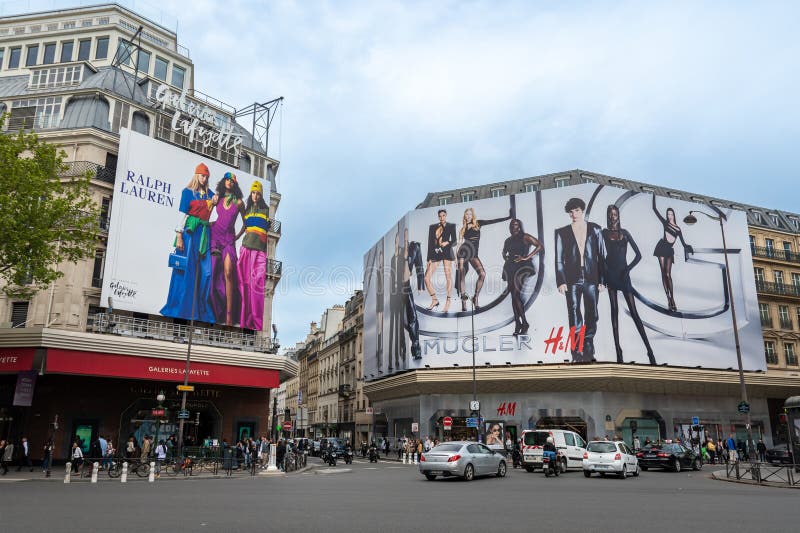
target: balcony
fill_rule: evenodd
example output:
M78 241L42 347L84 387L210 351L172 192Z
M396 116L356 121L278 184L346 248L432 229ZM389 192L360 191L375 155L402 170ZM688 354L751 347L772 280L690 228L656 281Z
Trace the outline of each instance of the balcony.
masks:
M84 175L88 172L92 174L94 179L112 184L115 182L116 167L107 167L88 161L74 161L65 164L66 170L60 174L66 177L75 177Z
M760 247L751 247L751 250L754 257L770 259L795 263L800 263L800 254L780 249Z
M108 334L181 343L187 343L189 326L157 320L143 319L120 315L104 313L98 313L90 321L92 325L90 329L93 333ZM265 337L233 331L195 326L195 331L192 338L194 344L254 352L271 353L276 353L279 346L278 339Z
M766 353L765 355L767 364L773 365L777 365L778 363L778 359L777 354L773 353Z
M766 317L762 316L761 319L761 326L764 328L773 328L773 321L771 317Z
M267 278L280 279L282 272L282 263L283 262L271 259L267 259L266 270L266 274Z
M786 354L786 359L787 365L792 366L798 366L798 362L797 355L795 354Z
M796 297L800 297L800 286L791 285L782 283L776 283L756 280L756 287L758 292L768 294L785 296Z
M780 325L781 329L791 330L793 329L793 325L792 320L787 318L788 319L781 318L780 321Z

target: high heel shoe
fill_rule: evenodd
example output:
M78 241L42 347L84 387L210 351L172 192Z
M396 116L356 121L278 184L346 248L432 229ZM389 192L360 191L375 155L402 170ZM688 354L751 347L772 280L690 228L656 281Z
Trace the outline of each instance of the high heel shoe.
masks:
M466 312L467 310L467 302L469 298L468 297L466 294L462 294L461 298L462 306L462 312Z
M475 296L473 296L472 299L473 306L476 311L481 309L481 307L478 303L478 299L477 295Z
M427 310L434 310L439 306L439 302L437 298L434 296L432 296L432 300L431 304L427 307Z
M444 313L448 313L451 300L451 297L447 296L446 301L444 307L442 311Z
M526 335L528 331L529 327L529 325L527 322L520 325L519 334L520 335Z

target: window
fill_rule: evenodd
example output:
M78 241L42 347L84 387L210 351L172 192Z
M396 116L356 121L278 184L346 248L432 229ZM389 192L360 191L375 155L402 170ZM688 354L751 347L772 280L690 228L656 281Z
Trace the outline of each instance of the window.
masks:
M569 185L569 181L570 181L569 177L564 177L560 178L556 178L555 181L555 187L558 188L565 187Z
M462 202L470 202L474 201L476 195L472 192L468 192L470 193L463 193L461 194L461 198Z
M761 223L762 221L761 213L760 213L756 211L751 211L753 218L757 223Z
M792 259L792 255L791 242L785 241L783 241L783 245L784 257L787 261Z
M655 190L653 187L647 186L641 186L641 191L645 193L655 194Z
M789 312L788 306L780 305L779 308L779 316L780 324L782 329L792 329L792 321Z
M761 323L763 327L772 327L772 323L769 309L769 305L765 303L759 303L759 312Z
M62 63L67 62L71 62L73 57L74 41L67 41L62 43L61 56L60 60Z
M755 254L755 238L753 235L749 235L749 240L750 244L751 254Z
M786 360L787 365L797 366L798 364L797 356L795 351L795 347L794 343L784 343L784 352Z
M763 268L756 267L755 269L754 267L755 278L757 282L761 282L765 281L765 272Z
M95 59L98 60L106 59L108 55L109 39L108 37L101 37L97 39L95 55Z
M535 192L539 190L539 182L529 182L524 185L524 191L527 193L531 192Z
M504 194L504 188L498 188L500 187L491 189L491 197L494 198L498 198L503 196Z
M251 167L251 162L250 157L246 154L242 154L239 159L239 167L242 172L250 173Z
M800 274L793 272L791 275L792 281L792 285L796 288L800 288Z
M596 179L594 177L587 175L581 175L582 178L584 183L596 183Z
M110 214L110 205L111 201L109 197L102 197L101 207L99 221L99 225L100 229L107 231L108 230L108 226Z
M68 21L63 23L63 28L66 29L74 29L76 26L76 21Z
M48 43L50 44L45 44L43 62L43 64L51 64L55 63L56 43Z
M575 446L575 442L573 434L565 432L564 435L566 445L571 446Z
M777 355L775 348L775 343L772 341L765 341L764 344L766 362L773 365L778 364L778 360Z
M798 218L789 217L789 219L792 224L796 229L800 228L800 220L796 219Z
M774 240L772 239L767 238L765 241L766 254L771 258L774 254Z
M128 127L128 117L130 113L130 104L116 100L114 107L112 126L112 132L119 132L120 127Z
M155 62L154 73L154 77L162 81L167 81L167 75L168 61L160 57L156 56Z
M27 47L26 60L25 66L35 66L37 62L39 46L38 45L32 45Z
M145 73L149 72L149 68L151 55L150 52L140 49L138 52L138 60L137 62L138 70Z
M92 19L86 19L82 20L82 27L91 27L93 22Z
M783 285L784 283L783 271L776 270L775 272L774 270L774 275L775 283L778 285Z
M173 65L172 74L172 85L178 88L182 89L184 85L185 69L176 65Z
M76 85L82 81L83 65L73 65L34 70L31 74L31 78L29 84L29 88L33 89L42 88L49 88Z
M451 196L440 196L439 199L439 205L441 206L450 204Z
M88 61L90 58L91 40L87 39L88 40L80 40L79 43L78 57L78 61Z
M19 129L22 128L50 128L57 127L60 116L62 101L62 97L50 97L24 100L16 100L12 102L12 115L9 121L9 128Z
M132 66L132 61L133 47L130 43L126 41L121 39L119 42L115 57L115 61L122 65Z
M0 47L0 69L4 68L3 67L4 52L5 50L4 48Z
M132 116L132 130L136 132L140 133L144 135L149 135L149 117L145 114L139 111L135 111Z
M91 286L97 288L101 288L102 286L103 265L104 257L104 252L101 250L97 250L94 261L92 277Z
M13 302L12 305L11 319L12 327L13 328L25 327L27 321L29 302Z
M668 191L668 195L673 198L680 199L682 198L681 194L676 192L671 192L673 191L669 192Z
M777 214L771 214L773 213L769 214L769 215L774 225L778 226L780 225L779 220L779 218Z

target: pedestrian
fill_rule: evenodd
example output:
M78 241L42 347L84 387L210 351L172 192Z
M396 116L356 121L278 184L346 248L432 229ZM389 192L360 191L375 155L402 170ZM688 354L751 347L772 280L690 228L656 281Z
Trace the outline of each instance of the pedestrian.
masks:
M156 460L156 477L160 477L161 466L166 459L167 455L167 447L165 442L162 438L155 450Z
M116 451L113 445L110 435L106 440L106 450L103 457L102 469L107 470L111 469L112 460Z
M78 473L80 467L83 463L83 452L79 444L78 439L73 442L71 455L72 463L72 469L74 473Z
M736 463L738 458L736 441L732 432L726 442L726 447L728 451L728 463Z
M633 439L633 448L638 451L641 447L641 443L640 439L638 435L635 435Z
M150 456L151 450L151 441L149 435L145 435L142 442L141 453L141 462L147 462Z
M54 451L54 446L52 437L49 437L46 442L43 448L43 456L42 469L47 478L51 476L50 466L51 467L53 451Z
M131 459L135 456L136 448L136 443L134 437L130 436L127 441L125 450L125 454L127 459Z
M19 459L17 471L19 472L23 466L28 467L30 472L33 472L33 468L30 453L30 447L27 439L24 435L21 440L21 443L19 455Z
M758 460L763 463L766 462L766 453L767 449L763 441L763 439L759 439L756 448L758 456Z
M646 447L652 445L652 442L649 436L646 436L644 446Z
M12 458L13 454L13 445L9 443L5 440L0 440L0 468L2 468L2 475L6 475L8 471L8 466Z
M711 464L715 464L716 462L716 446L713 440L714 439L708 439L706 446Z

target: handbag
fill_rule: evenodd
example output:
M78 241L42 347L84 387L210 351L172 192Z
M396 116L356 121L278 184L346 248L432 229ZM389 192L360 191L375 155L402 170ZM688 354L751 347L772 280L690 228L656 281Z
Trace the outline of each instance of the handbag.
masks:
M174 252L169 254L169 259L168 261L169 267L179 271L185 271L187 266L187 255L182 255Z

